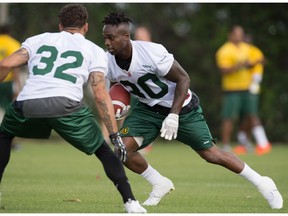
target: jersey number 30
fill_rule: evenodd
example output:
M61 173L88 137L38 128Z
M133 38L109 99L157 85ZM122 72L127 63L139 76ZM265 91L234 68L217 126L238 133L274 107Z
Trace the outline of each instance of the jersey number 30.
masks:
M64 71L68 69L80 67L82 65L83 61L83 57L81 53L77 51L64 51L60 56L60 58L65 58L72 57L76 58L74 62L66 63L62 65L57 67L54 74L54 77L65 80L75 83L77 78L76 77L69 74L64 73ZM34 66L33 69L33 73L36 75L44 75L51 72L54 66L54 63L57 59L58 54L58 50L55 48L57 47L44 45L37 50L37 54L41 54L44 52L49 52L51 56L47 57L41 57L40 62L45 64L45 68L39 68L39 66Z

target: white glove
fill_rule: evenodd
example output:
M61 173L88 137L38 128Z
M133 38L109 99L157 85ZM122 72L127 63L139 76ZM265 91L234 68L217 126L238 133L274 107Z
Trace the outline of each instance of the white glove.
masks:
M172 140L172 136L175 140L177 138L177 134L179 122L179 115L177 114L170 113L164 120L162 124L162 127L160 131L161 133L161 137L163 137L167 140Z
M131 107L130 105L126 105L128 106L124 106L122 110L122 111L121 113L121 109L117 109L115 115L116 120L121 120L123 117L124 119L124 117L129 111Z
M249 92L252 94L259 94L260 92L260 84L255 82L252 82L249 87Z

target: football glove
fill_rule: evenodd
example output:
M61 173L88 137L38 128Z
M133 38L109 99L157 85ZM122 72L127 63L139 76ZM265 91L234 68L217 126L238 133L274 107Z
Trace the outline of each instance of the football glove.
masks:
M249 87L249 91L251 94L255 94L255 95L260 93L260 84L258 83L252 82Z
M179 116L178 114L170 113L164 120L162 124L162 127L160 131L161 133L161 137L163 137L167 140L172 140L172 136L175 140L177 138L177 134L179 122Z
M258 73L256 73L252 75L252 82L249 87L249 92L252 94L259 94L260 92L260 84L262 80L262 75Z
M124 106L122 110L122 111L121 113L121 109L117 109L116 114L115 112L115 116L116 120L120 120L124 118L124 116L130 111L128 110L132 107L129 105L125 106Z
M126 148L123 142L121 137L120 136L119 132L115 132L117 133L114 133L110 135L109 136L110 139L112 144L114 145L114 151L115 155L119 158L120 161L125 162L127 158L127 153Z

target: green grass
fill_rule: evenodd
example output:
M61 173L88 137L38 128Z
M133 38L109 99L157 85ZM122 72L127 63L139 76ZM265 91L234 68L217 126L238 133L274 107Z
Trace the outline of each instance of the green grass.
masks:
M122 199L112 184L105 175L99 161L93 156L87 156L61 140L55 139L49 141L35 140L21 140L21 151L13 151L1 185L2 199L0 213L123 213ZM241 156L249 165L263 175L268 175L274 179L284 199L284 207L280 210L272 210L254 186L241 177L219 166L208 164L189 148L177 142L163 142L159 139L153 146L153 151L146 156L151 165L173 181L176 188L174 192L164 198L157 207L147 207L148 213L288 213L286 202L288 198L288 170L288 145L274 145L272 153L259 157L253 154ZM126 169L127 174L136 197L141 202L145 201L151 191L151 187L141 176L137 175ZM82 202L72 202L63 200L80 199Z

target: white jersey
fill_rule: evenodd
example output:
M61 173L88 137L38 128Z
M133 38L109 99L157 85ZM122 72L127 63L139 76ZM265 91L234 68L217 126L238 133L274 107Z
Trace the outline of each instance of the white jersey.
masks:
M107 55L104 50L95 44L88 40L82 35L78 33L73 34L63 31L56 33L45 33L28 38L21 46L29 52L29 59L28 64L29 76L23 89L17 98L17 101L21 101L29 99L36 99L52 97L65 97L77 101L81 101L83 97L83 86L87 83L90 72L101 72L106 75L108 71Z
M173 55L168 52L165 47L160 44L150 42L138 41L132 41L132 59L128 71L121 69L117 64L114 56L108 53L108 71L107 78L112 82L121 82L129 92L139 98L139 101L150 106L159 105L171 108L174 98L176 83L170 81L164 77L169 71L173 63L174 59ZM191 99L191 91L188 90L186 99L183 106L187 105Z

